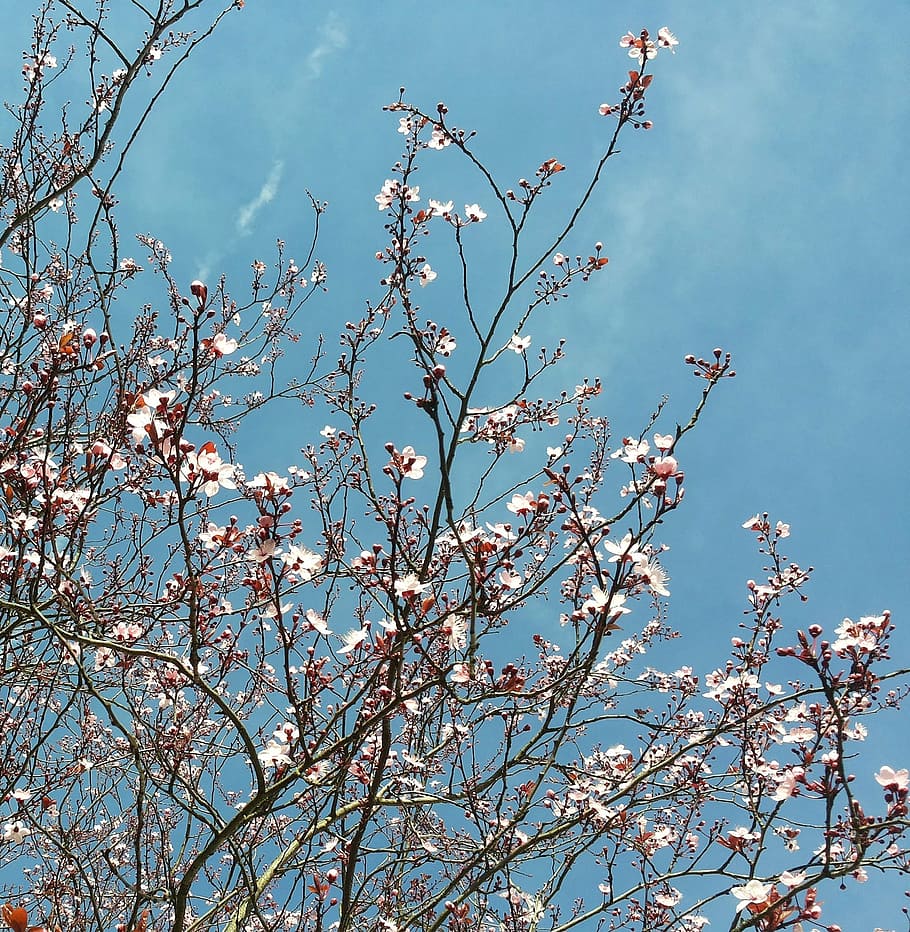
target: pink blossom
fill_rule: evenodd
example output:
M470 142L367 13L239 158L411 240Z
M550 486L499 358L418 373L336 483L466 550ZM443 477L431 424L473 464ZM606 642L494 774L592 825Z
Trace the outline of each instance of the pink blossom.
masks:
M341 654L347 654L353 651L368 638L369 632L365 629L361 628L359 629L353 629L341 636L343 646L337 651Z
M538 509L539 505L537 497L531 490L523 494L517 493L513 494L511 501L506 506L508 510L519 516L531 514L535 513Z
M675 35L670 31L668 27L664 26L659 29L658 34L658 45L662 48L668 49L675 55L675 48L679 43Z
M312 628L318 633L324 636L327 636L332 633L328 627L325 618L313 609L308 609L305 616Z
M585 610L597 614L609 609L609 618L613 619L623 614L630 613L631 609L624 607L625 597L622 593L605 591L595 583L592 587L592 595L582 604Z
M796 887L802 884L806 878L806 874L804 871L792 872L786 869L780 876L780 882L790 888Z
M276 766L289 765L293 764L293 760L289 755L289 746L270 739L265 749L259 752L257 756L260 762L264 766Z
M420 480L424 474L424 469L428 461L426 456L416 454L413 447L409 445L399 452L393 446L391 450L392 458L388 467L397 470L405 479Z
M440 150L451 144L452 140L448 133L437 125L433 130L430 139L427 143L427 148Z
M282 560L288 568L294 571L300 581L305 582L310 580L323 568L323 558L302 546L292 545L289 550L281 555Z
M531 336L520 336L518 333L514 333L510 339L508 346L512 351L519 355L524 353L527 348L531 345L532 340Z
M676 474L678 470L678 464L676 459L671 456L664 456L662 457L656 457L650 465L653 473L660 479L666 479Z
M788 769L778 777L778 785L772 797L777 801L783 801L799 794L799 784L803 782L805 770L797 765Z
M420 286L424 287L437 278L437 274L431 267L429 263L425 263L418 271L419 281Z
M895 771L891 766L884 765L875 775L875 780L883 787L899 791L907 790L910 786L910 772L907 768Z
M281 550L278 546L277 541L271 538L267 538L257 546L247 551L246 558L254 563L261 564L281 554Z
M465 214L469 222L481 222L487 217L487 213L481 209L479 205L475 203L476 204L465 205Z
M221 488L236 489L234 478L235 466L224 462L215 450L214 445L209 442L202 447L198 454L193 451L187 453L181 472L182 479L200 488L208 497L212 497L218 493Z
M412 573L400 579L395 580L394 585L394 590L397 596L405 599L409 599L414 597L428 588L427 584L421 583L416 575Z
M658 50L654 42L649 38L647 30L643 30L641 36L637 37L630 32L625 35L621 38L619 43L620 47L629 49L628 54L630 58L634 58L638 60L639 66L647 60L655 58Z
M761 905L767 902L772 890L774 889L774 885L770 883L764 883L756 879L752 879L746 884L742 886L734 887L729 891L740 901L735 912L740 912L752 904L757 905Z
M276 472L269 471L264 473L260 472L251 480L247 482L247 487L255 490L262 489L266 499L273 500L279 497L289 496L292 492L288 478L279 476Z
M212 354L219 358L234 353L238 347L237 339L229 338L223 332L215 335L208 343L208 347Z
M451 213L454 207L454 202L451 200L444 202L437 200L429 199L428 204L431 210L432 217L443 217Z
M623 447L611 454L611 458L619 458L623 462L633 465L644 461L650 451L650 446L646 440L638 440L634 438L624 438L623 443Z

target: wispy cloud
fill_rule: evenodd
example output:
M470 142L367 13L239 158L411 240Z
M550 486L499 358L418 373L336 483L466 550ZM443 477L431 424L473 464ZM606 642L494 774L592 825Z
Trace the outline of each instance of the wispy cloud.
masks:
M237 216L236 228L238 235L247 235L251 230L252 224L260 210L274 199L279 186L284 167L284 162L279 160L274 163L268 176L262 185L256 197L240 209Z
M344 23L336 14L330 14L320 28L318 34L318 44L311 50L306 59L306 64L309 77L315 79L321 74L325 60L335 52L345 48L348 43L348 35Z

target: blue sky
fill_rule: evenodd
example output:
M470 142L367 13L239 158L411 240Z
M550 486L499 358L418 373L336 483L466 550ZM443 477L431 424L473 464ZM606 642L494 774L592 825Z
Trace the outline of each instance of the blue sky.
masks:
M738 377L725 385L683 454L688 499L665 530L672 584L671 620L720 660L744 608L743 581L761 570L742 521L761 509L793 525L791 556L816 567L807 606L790 605L784 617L794 628L892 609L898 625L897 660L909 661L907 496L900 464L910 461L906 372L910 326L905 289L908 212L906 173L910 4L746 3L553 4L537 2L388 3L251 0L185 68L153 119L121 185L120 231L152 232L172 248L178 277L247 280L251 257L269 259L275 238L287 239L291 255L304 253L311 229L305 189L330 203L319 253L329 266L329 290L310 325L331 336L379 291L380 268L372 257L383 244L382 217L372 200L402 149L396 118L381 111L405 85L408 99L428 109L443 99L456 125L477 129L476 150L501 179L529 175L547 157L567 164L538 217L541 231L564 215L613 127L596 106L614 98L630 62L617 44L623 32L669 25L680 39L678 54L659 56L649 102L650 133L630 133L569 245L580 253L600 239L611 260L608 271L530 328L537 344L567 337L572 369L604 377L603 404L618 437L637 430L665 392L674 418L684 419L700 388L681 361L720 345L734 354ZM478 177L440 168L438 196L492 207ZM298 447L316 440L278 418L263 428L276 455L294 463ZM398 447L408 442L392 406L383 417ZM4 22L22 16L19 0L3 0ZM883 723L882 744L901 732L894 721ZM907 752L874 763L908 766Z

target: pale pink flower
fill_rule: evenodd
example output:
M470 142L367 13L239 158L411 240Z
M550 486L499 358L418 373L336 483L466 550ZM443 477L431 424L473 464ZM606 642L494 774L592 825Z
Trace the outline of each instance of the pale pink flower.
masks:
M267 538L257 546L247 551L246 558L252 562L259 564L264 563L272 558L280 555L281 551L278 547L277 541L272 538Z
M523 580L521 576L513 571L504 568L499 574L499 579L502 585L508 589L516 589L521 587Z
M302 546L292 545L287 552L282 554L281 558L287 567L296 573L300 580L304 582L311 580L322 568L323 564L322 557Z
M416 575L412 573L400 579L395 580L394 585L394 590L397 596L406 599L413 598L428 588L428 585L421 583Z
M359 629L353 629L341 636L343 646L339 650L339 654L346 654L353 651L368 638L368 630L361 628Z
M678 461L672 456L664 456L660 457L656 457L651 464L651 470L659 479L666 479L676 474L678 470Z
M523 494L517 493L513 494L511 501L506 506L508 510L519 516L523 515L532 514L537 510L538 506L537 497L531 490Z
M670 887L664 891L657 894L653 897L655 903L666 908L673 908L682 900L682 892L674 888Z
M452 140L448 133L442 128L437 126L433 129L430 140L426 144L429 149L441 150L451 144Z
M895 771L892 767L885 765L875 774L875 780L882 786L886 788L891 788L900 791L907 790L910 785L910 771L903 769Z
M199 453L192 451L186 454L186 458L181 471L181 478L185 481L195 484L209 497L216 495L221 488L236 489L234 478L235 466L224 462L214 449L214 445L209 442L204 445Z
M299 736L299 730L296 725L290 722L284 722L276 728L273 734L275 739L282 744L289 745L295 742Z
M293 760L289 755L289 746L270 739L265 749L260 751L257 756L262 766L272 766L289 765L293 764Z
M613 619L623 614L630 613L630 609L623 606L626 598L623 594L615 592L611 593L605 591L595 584L592 588L592 595L582 604L585 610L598 614L609 609L609 618Z
M420 286L424 287L437 278L437 274L431 267L429 263L425 263L418 271L419 281Z
M510 339L508 346L512 351L519 355L524 353L527 348L531 345L532 340L531 336L520 336L518 333L514 333Z
M377 203L379 210L388 210L394 202L401 199L411 202L415 202L419 200L419 186L411 187L407 185L402 185L398 180L386 179L380 192L374 198Z
M780 882L786 886L792 888L798 886L804 882L806 878L806 873L801 871L797 872L792 872L786 869L780 876Z
M454 202L451 200L444 202L437 200L429 199L428 204L431 210L432 216L437 217L442 217L451 213L454 207Z
M658 45L662 48L668 49L675 55L675 48L679 43L675 35L670 31L668 27L664 26L659 29L658 34Z
M274 472L270 471L264 473L260 472L251 480L247 482L247 487L251 489L263 489L265 493L265 497L269 499L273 499L279 496L283 496L290 495L292 491L288 479L280 476Z
M646 60L650 60L656 57L658 51L656 45L648 36L647 31L643 31L641 37L636 37L630 32L623 36L620 41L620 47L629 49L628 54L630 58L634 58L638 60L639 65L643 64Z
M464 684L471 681L471 667L469 663L457 663L453 665L451 676L452 682Z
M665 452L669 450L673 447L675 441L672 434L662 435L664 434L655 433L653 438L655 446L660 451Z
M476 204L465 205L465 214L469 222L481 222L487 217L487 213L481 209L479 205L475 203Z
M778 785L772 797L777 801L783 801L799 794L799 786L804 776L804 768L796 766L788 769L778 777Z
M467 635L468 627L466 619L460 615L453 615L448 618L443 626L443 632L446 636L448 645L451 650L463 650L467 643Z
M636 562L635 570L638 575L642 577L654 594L665 597L670 597L670 592L666 587L669 577L664 568L655 560L642 559Z
M218 333L213 337L209 343L209 350L218 358L234 353L238 347L238 343L236 339L230 338L223 333Z
M453 336L447 331L441 331L437 340L435 351L441 355L448 356L457 348L457 343Z
M332 633L328 627L325 619L317 612L313 609L308 609L305 616L308 622L315 631L321 635L326 636Z
M393 446L390 467L397 470L405 479L420 480L424 474L424 469L428 461L426 456L416 454L413 447L409 445L399 452Z
M386 179L379 194L374 197L380 211L389 209L396 196L399 184L396 180Z
M646 556L636 547L631 533L627 533L619 542L615 541L607 540L603 542L604 549L608 551L611 555L608 562L640 562L642 559L647 560Z
M3 833L3 839L14 844L19 844L31 833L31 829L21 820L14 820L4 824Z
M650 446L646 440L638 440L634 438L624 438L623 447L611 454L611 458L619 458L623 462L633 465L644 461L650 450Z
M750 905L761 905L767 902L774 885L769 883L764 883L756 879L752 879L746 884L742 886L734 887L729 891L740 901L735 912L740 912L745 909Z

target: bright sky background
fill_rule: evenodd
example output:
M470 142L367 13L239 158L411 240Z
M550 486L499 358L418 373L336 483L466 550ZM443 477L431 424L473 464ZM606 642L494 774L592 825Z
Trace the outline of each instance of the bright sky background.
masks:
M178 277L248 281L251 258L271 259L275 237L287 239L291 256L305 253L311 227L305 189L330 202L319 254L328 264L330 293L313 310L330 339L379 289L383 217L372 200L402 149L395 116L380 111L406 85L408 99L428 109L445 100L455 125L478 130L474 147L503 181L531 175L544 158L555 157L568 166L545 200L553 220L563 216L614 126L596 107L614 99L631 63L617 44L623 32L668 25L681 40L677 55L660 54L649 98L650 133L630 133L566 252L583 252L602 239L610 268L529 328L537 346L567 336L572 370L604 377L603 405L617 437L638 429L664 392L674 418L685 418L701 387L682 364L684 354L707 355L715 344L733 352L738 378L722 385L700 428L682 450L688 499L668 525L671 621L694 636L687 658L700 669L722 654L741 617L745 579L761 572L751 536L739 525L758 510L792 524L790 556L817 567L806 607L790 602L783 618L793 627L818 622L830 630L844 617L892 610L899 628L910 626L906 479L900 471L910 460L906 378L910 320L906 301L908 95L910 4L803 2L654 3L421 2L250 0L184 69L148 128L119 194L121 231L152 232L172 248ZM479 179L458 171L447 190L426 190L430 196L494 208ZM297 460L293 451L315 440L275 418L273 469ZM882 763L907 767L910 757L904 741L873 760L861 779L874 799L870 773ZM861 929L897 920L868 908ZM910 661L910 636L897 639L897 661ZM388 439L408 444L391 412ZM20 17L21 0L1 0L0 9ZM906 734L893 718L879 740ZM446 323L427 289L427 314ZM493 225L469 231L477 237L496 235Z

